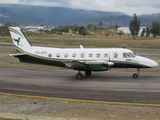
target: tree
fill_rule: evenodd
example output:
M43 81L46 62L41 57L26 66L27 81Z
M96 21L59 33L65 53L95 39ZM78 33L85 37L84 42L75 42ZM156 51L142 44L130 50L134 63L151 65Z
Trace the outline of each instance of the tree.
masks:
M160 22L154 21L152 23L151 33L152 33L154 38L156 38L160 33Z
M121 38L122 34L123 36L124 34L123 30L120 30L119 32L118 30L118 34Z
M12 22L9 21L5 23L6 28L7 27L12 26L19 26L19 24Z
M85 28L84 27L80 27L79 31L79 35L80 34L84 36L88 33L87 32Z
M150 28L148 26L146 29L146 37L149 38L150 34Z
M18 26L18 24L10 22L11 21L6 22L5 25L1 26L0 27L0 35L5 36L9 36L10 35L9 32L8 27L11 26Z
M146 32L145 28L144 27L141 33L141 37L144 37L145 32Z
M0 36L9 36L9 32L8 27L4 26L0 26Z
M101 28L102 28L103 24L103 22L99 22L98 26Z
M117 25L115 25L115 29L117 30L119 26Z
M140 21L137 16L138 15L134 14L133 19L134 20L131 20L129 25L129 29L133 38L136 39L137 36L139 32L140 28Z
M93 27L92 23L91 25L90 23L87 27L87 29L92 29Z
M80 27L76 24L75 25L74 24L72 28L75 33L78 31Z

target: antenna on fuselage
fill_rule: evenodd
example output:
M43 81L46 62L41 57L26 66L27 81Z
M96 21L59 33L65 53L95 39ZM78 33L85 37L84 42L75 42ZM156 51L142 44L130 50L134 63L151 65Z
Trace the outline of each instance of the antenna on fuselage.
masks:
M84 49L83 45L80 45L80 48L83 49Z

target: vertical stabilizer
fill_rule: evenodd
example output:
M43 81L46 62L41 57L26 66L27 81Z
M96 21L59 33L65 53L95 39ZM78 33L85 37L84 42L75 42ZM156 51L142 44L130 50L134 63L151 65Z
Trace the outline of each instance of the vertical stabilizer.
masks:
M18 50L23 51L21 52L27 51L31 51L32 50L32 46L31 45L24 35L19 27L9 27L9 29L11 36L13 42L17 49Z

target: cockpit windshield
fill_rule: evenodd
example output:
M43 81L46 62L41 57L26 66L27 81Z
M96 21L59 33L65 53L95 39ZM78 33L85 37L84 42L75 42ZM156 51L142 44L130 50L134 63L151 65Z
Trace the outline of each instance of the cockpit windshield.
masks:
M132 52L126 53L128 52L124 53L123 52L123 57L126 58L133 58L139 55L135 54L137 53Z

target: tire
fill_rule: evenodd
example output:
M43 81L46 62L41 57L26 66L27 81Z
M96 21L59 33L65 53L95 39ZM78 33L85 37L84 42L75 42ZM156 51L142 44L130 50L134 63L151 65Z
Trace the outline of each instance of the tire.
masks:
M93 71L85 71L85 75L87 76L91 76L92 72Z
M83 76L81 73L77 73L76 76L77 81L78 80L82 80Z
M134 73L136 74L133 74L133 78L136 79L138 78L138 74Z

